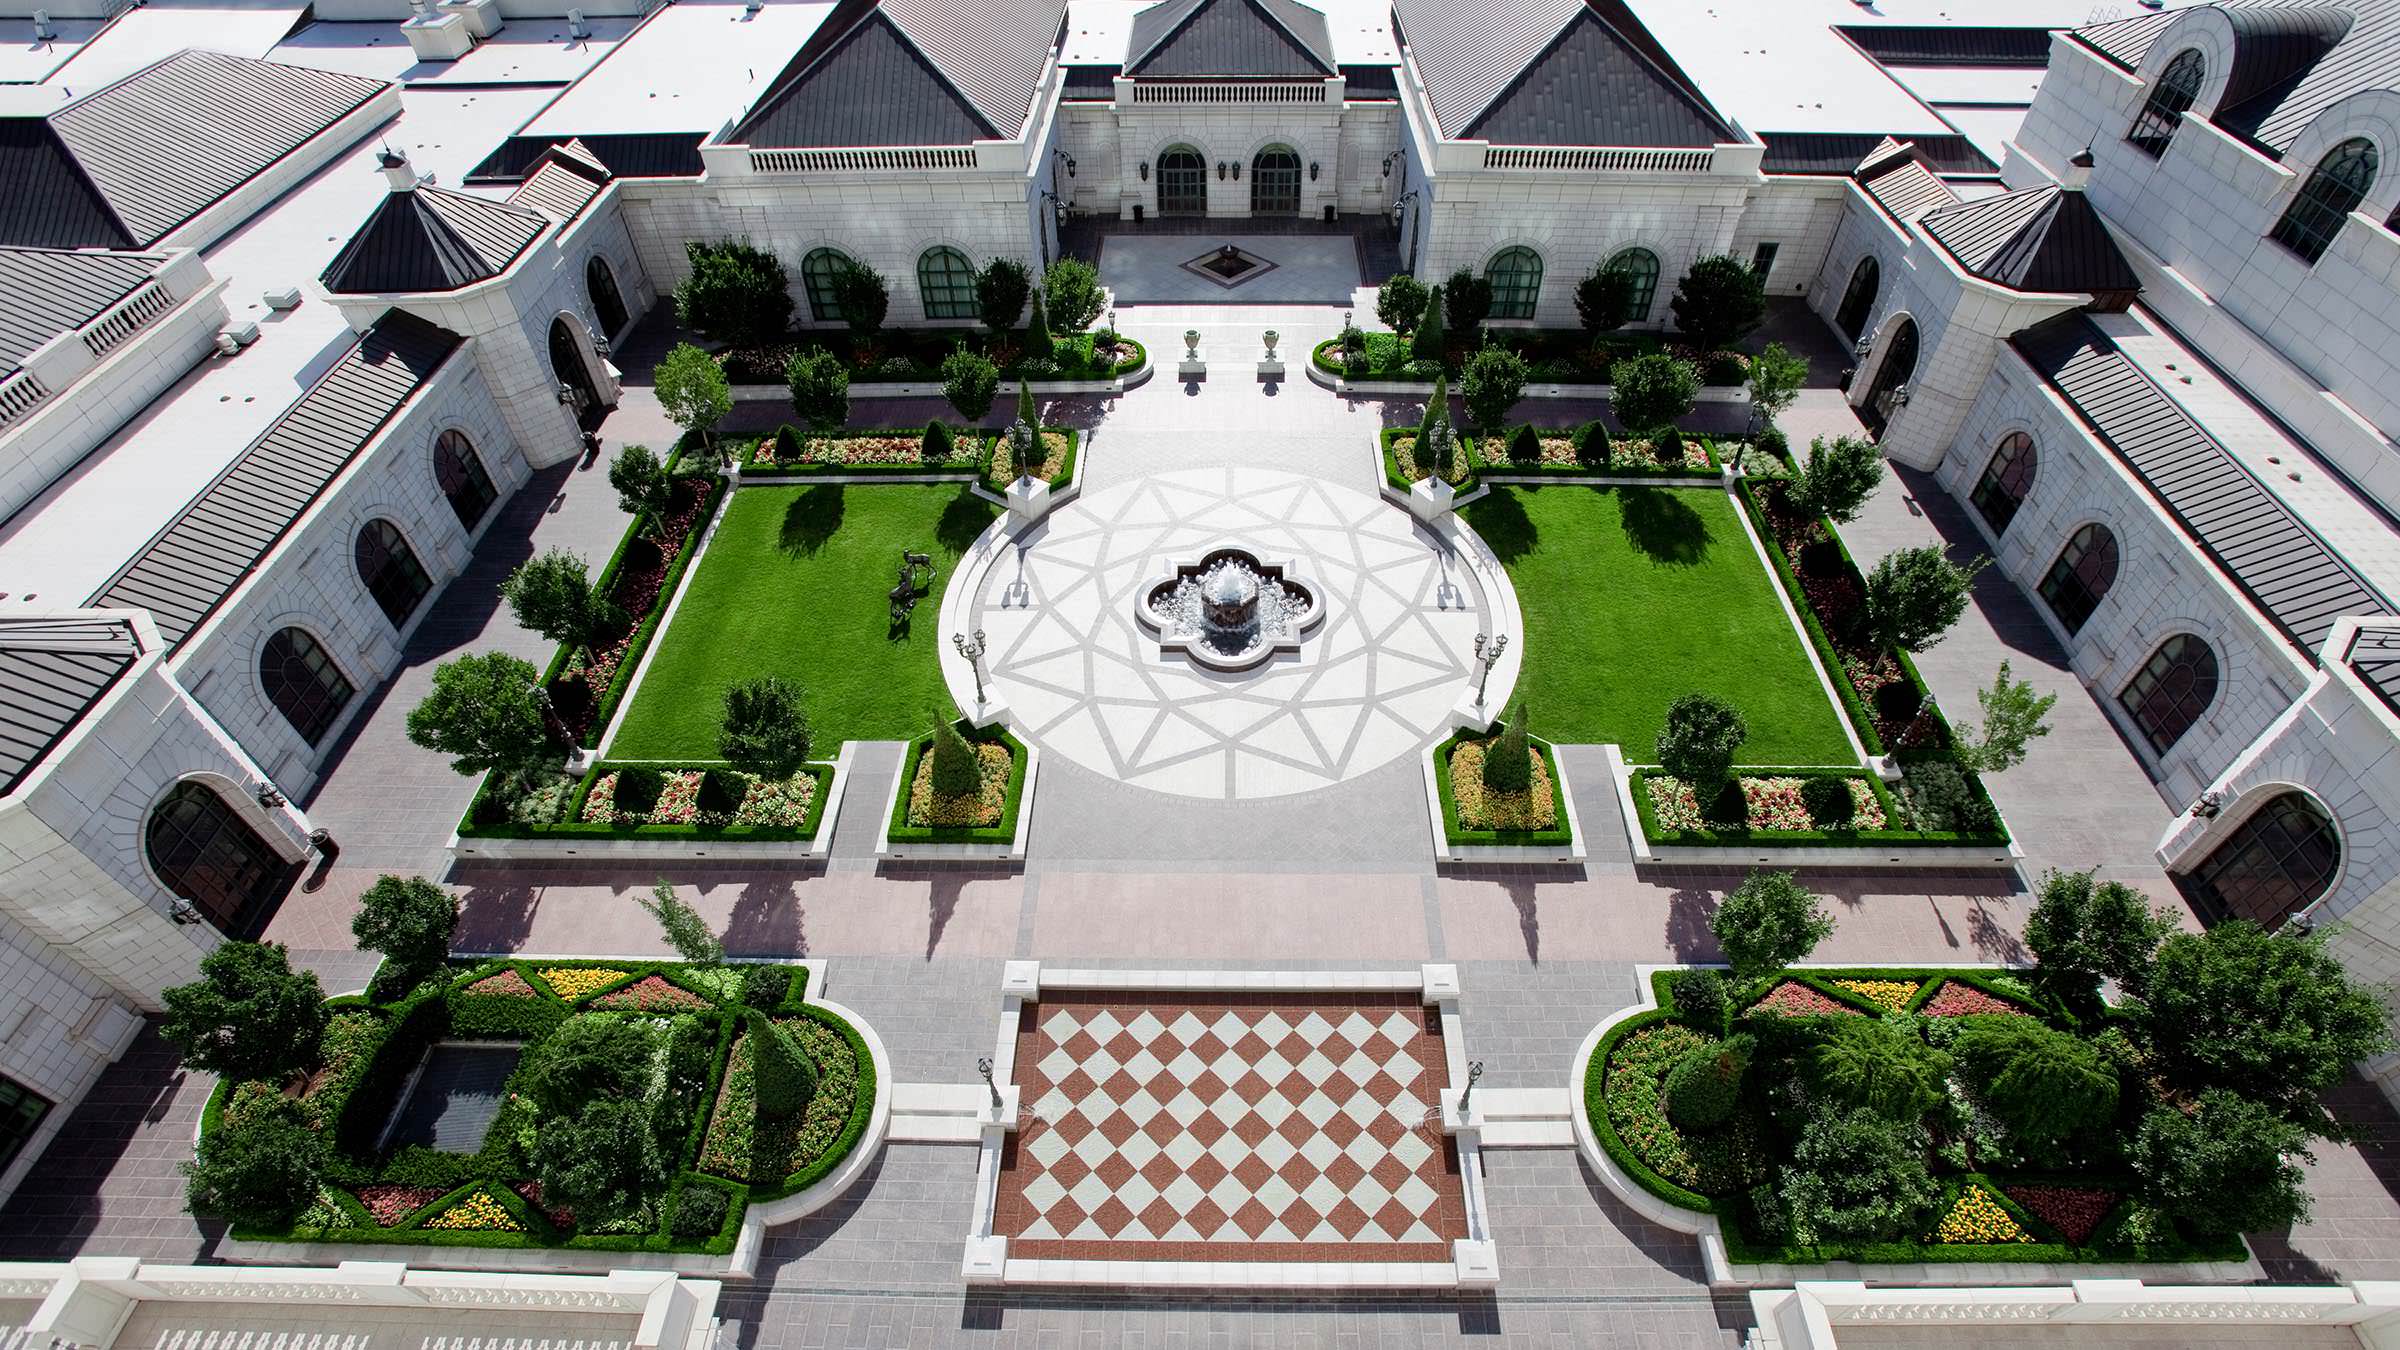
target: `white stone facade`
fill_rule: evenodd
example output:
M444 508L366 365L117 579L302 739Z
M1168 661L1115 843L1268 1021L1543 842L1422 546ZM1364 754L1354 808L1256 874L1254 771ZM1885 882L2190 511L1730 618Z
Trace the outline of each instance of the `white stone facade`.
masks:
M0 1204L5 1200L64 1123L69 1111L61 1104L79 1100L140 1029L137 1015L108 985L57 952L7 916L0 913L0 986L12 991L7 1006L0 1010L0 1075L53 1104L14 1159L0 1174Z

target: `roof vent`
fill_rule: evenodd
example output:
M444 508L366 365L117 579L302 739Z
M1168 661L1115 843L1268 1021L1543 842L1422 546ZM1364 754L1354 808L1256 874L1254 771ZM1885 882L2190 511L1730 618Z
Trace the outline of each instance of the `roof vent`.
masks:
M55 32L47 9L36 9L32 16L34 38L38 42L51 42L55 37Z
M386 145L378 156L379 163L394 192L413 191L418 184L418 178L404 150L396 149Z
M569 38L580 40L590 38L590 30L583 11L578 7L567 12Z

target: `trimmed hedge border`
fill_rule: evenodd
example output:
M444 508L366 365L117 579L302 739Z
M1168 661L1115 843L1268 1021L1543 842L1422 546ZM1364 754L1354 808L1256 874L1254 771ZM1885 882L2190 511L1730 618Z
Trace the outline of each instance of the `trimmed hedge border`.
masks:
M1669 335L1643 332L1595 339L1571 329L1487 328L1482 331L1497 345L1519 353L1531 367L1551 358L1527 354L1512 338L1529 338L1538 342L1563 336L1580 341L1587 347L1599 340L1619 349L1612 358L1618 360L1667 351L1676 344ZM1344 379L1351 378L1344 364L1333 357L1339 348L1339 335L1314 345L1310 359L1313 366L1322 373ZM1529 372L1527 384L1584 385L1596 389L1608 387L1606 378L1559 379ZM1357 378L1372 381L1405 381L1413 378L1403 369L1390 368L1369 372ZM1462 378L1463 361L1456 363L1445 362L1445 372L1454 385ZM1401 340L1396 333L1368 332L1370 356L1375 338ZM1712 388L1737 388L1745 386L1747 378L1727 384L1704 384Z
M1726 460L1714 438L1692 432L1686 438L1700 444L1710 466L1705 470L1676 467L1611 463L1600 467L1554 464L1518 465L1504 457L1494 461L1478 450L1474 458L1479 473L1498 477L1530 477L1553 478L1569 482L1594 479L1644 478L1670 483L1713 486L1723 482L1722 467ZM1572 434L1576 427L1536 428L1540 431Z
M1977 832L1934 832L1892 828L1839 830L1755 830L1748 828L1668 830L1659 823L1655 805L1646 787L1650 779L1667 776L1660 769L1640 768L1632 771L1632 794L1644 839L1651 844L1677 846L1975 847L2005 847L2009 839L2005 831ZM1873 774L1856 770L1757 768L1736 767L1736 777L1783 777L1864 781L1884 811L1887 822L1899 819L1899 806L1883 783Z
M790 464L755 464L744 460L738 461L738 483L802 480L816 477L949 474L976 475L982 467L982 459L969 448L985 433L981 428L953 425L954 448L963 452L949 460L900 464L886 463L846 464L806 461ZM786 424L778 432L755 438L759 441L773 441L782 429L789 429L800 438L804 447L810 439L847 440L889 437L920 441L926 428L869 428L843 427L828 431L813 431Z
M930 732L911 741L904 754L887 836L890 843L941 843L1014 844L1028 762L1025 745L1000 726L977 729L962 719L954 724L970 744L995 743L1009 747L1011 764L1000 821L990 826L919 827L906 824L914 779L922 756L929 751L933 737Z
M1073 479L1081 446L1081 434L1076 428L1044 426L1041 434L1061 434L1067 439L1067 446L1058 469L1044 480L1054 491L1065 488ZM1001 470L998 463L1002 442L1001 433L978 433L984 436L984 449L981 459L982 476L977 480L981 485L993 491L1004 491L1009 480L1000 477Z
M1416 436L1417 428L1404 426L1384 428L1379 435L1380 454L1387 484L1395 490L1405 495L1411 490L1415 481L1408 478L1401 466L1394 440L1399 435ZM1461 477L1451 482L1452 487L1462 493L1473 490L1477 482L1477 459L1473 452L1474 438L1459 433Z
M1499 723L1490 734L1475 735L1460 730L1434 748L1433 757L1438 794L1441 798L1445 839L1451 845L1491 845L1537 847L1567 846L1575 842L1566 807L1566 788L1553 745L1545 739L1528 734L1526 739L1539 753L1553 785L1555 826L1542 830L1468 830L1461 825L1451 779L1450 757L1458 746L1468 743L1484 743L1498 738Z
M870 367L858 367L849 363L857 338L844 327L795 330L776 346L798 351L811 348L829 350L842 357L852 385L942 383L940 364L954 345L970 341L989 341L993 334L981 327L940 327L886 327L873 336L878 342L904 342L924 348L939 348L928 362L895 351L893 355L912 361L912 372L906 377L887 376ZM1115 380L1140 369L1148 360L1146 346L1120 330L1117 341L1133 348L1133 355L1106 368L1072 372L1062 369L1046 375L1026 376L1018 365L999 368L999 377L1004 384ZM782 387L785 382L783 370L762 371L724 367L730 385ZM1081 340L1087 353L1092 330L1069 334L1053 333L1054 343ZM713 353L721 364L735 352L723 350ZM1023 329L1012 330L1012 341L1022 336ZM876 396L871 389L859 397Z
M457 827L459 837L525 839L674 839L732 843L802 841L814 840L820 827L834 769L832 763L811 761L799 770L813 777L817 785L802 824L796 827L746 825L650 824L631 826L583 822L580 818L591 791L603 775L640 764L670 772L728 767L724 761L696 761L668 764L650 761L597 761L569 793L561 821L537 825L503 824L475 825L473 802Z

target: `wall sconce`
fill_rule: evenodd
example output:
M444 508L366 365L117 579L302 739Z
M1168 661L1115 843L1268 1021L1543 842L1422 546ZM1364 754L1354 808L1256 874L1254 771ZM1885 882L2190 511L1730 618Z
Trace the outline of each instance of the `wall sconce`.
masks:
M287 805L287 799L270 782L261 782L253 785L252 793L261 809L273 810Z
M1391 175L1393 165L1401 156L1401 152L1395 151L1385 156L1381 163L1381 176L1387 180Z
M1147 161L1143 161L1139 163L1137 170L1140 180L1146 182L1149 176L1149 165Z
M594 335L592 340L596 355L605 360L611 355L611 348L609 340L605 333L601 332Z
M1318 162L1312 161L1309 166L1309 179L1313 182L1317 180L1319 176L1320 166Z
M1873 340L1871 335L1863 335L1856 340L1853 346L1854 355L1863 359L1871 349Z
M1234 161L1231 165L1232 178L1236 181L1240 180L1243 165L1238 161Z
M563 381L558 384L555 392L558 403L564 406L573 406L576 401L576 394L573 388Z
M2223 792L2212 790L2204 791L2190 806L2187 813L2191 818L2204 820L2216 818L2221 812L2224 799Z
M169 915L172 922L179 926L191 926L203 923L203 917L197 909L187 901L180 898L170 900Z
M1217 176L1220 181L1226 180L1229 175L1229 165L1223 161L1217 163Z
M1893 389L1890 396L1892 407L1896 411L1909 405L1911 398L1911 391L1908 385L1902 384Z

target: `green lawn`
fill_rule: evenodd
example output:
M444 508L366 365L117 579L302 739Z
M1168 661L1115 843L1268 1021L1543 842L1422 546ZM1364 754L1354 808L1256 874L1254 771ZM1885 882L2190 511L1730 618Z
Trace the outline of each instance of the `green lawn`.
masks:
M959 484L796 485L740 487L702 557L681 605L656 645L637 694L606 755L626 759L715 758L724 689L749 678L778 673L802 686L819 756L829 759L844 739L912 739L950 708L938 667L939 605L960 557L998 512ZM890 624L888 598L903 550L930 553L939 572L905 629Z
M1564 485L1500 486L1462 512L1509 569L1527 625L1524 674L1519 684L1532 730L1557 743L1617 742L1633 762L1653 762L1656 737L1672 700L1694 690L1722 696L1745 714L1751 734L1738 756L1743 764L1847 764L1856 762L1838 718L1777 598L1776 583L1747 540L1737 508L1719 488L1602 487Z

